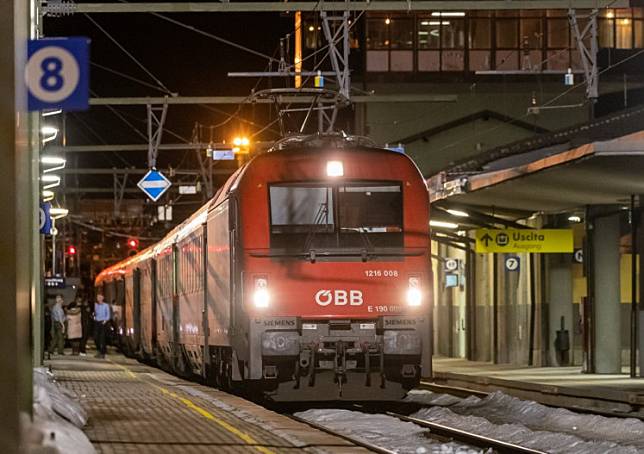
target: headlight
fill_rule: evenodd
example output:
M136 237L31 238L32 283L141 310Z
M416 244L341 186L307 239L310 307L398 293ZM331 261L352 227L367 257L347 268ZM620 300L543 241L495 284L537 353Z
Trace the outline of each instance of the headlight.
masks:
M257 277L254 282L255 284L255 290L253 296L253 302L256 308L265 308L269 306L270 298L270 294L268 290L268 285L267 278L263 277Z
M344 174L342 161L327 161L326 172L327 170L327 176L332 177L342 177Z
M410 306L420 306L422 302L422 293L421 288L420 281L419 277L409 277L407 294L406 296L407 304Z

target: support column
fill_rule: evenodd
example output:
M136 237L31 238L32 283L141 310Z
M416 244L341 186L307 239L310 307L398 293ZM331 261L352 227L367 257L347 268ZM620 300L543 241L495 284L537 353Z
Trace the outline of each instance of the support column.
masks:
M31 387L32 379L30 349L30 298L32 292L30 266L34 245L32 241L32 231L35 215L33 203L35 196L31 189L31 153L28 134L29 117L26 111L26 90L24 84L24 72L27 40L29 36L29 2L16 0L3 2L3 12L0 16L0 117L0 210L2 214L2 233L0 239L0 342L3 352L0 356L0 444L2 453L12 454L19 452L20 434L19 412L31 413Z
M614 214L609 216L599 217L594 220L593 243L592 247L593 253L592 262L594 277L594 315L593 319L595 336L595 373L621 373L621 338L622 334L620 320L620 259L619 250L620 228L620 214Z
M639 265L639 281L638 285L639 297L639 305L638 310L639 319L638 342L639 366L639 377L644 379L644 194L639 194L639 210L636 215L638 218L638 225Z
M555 343L557 336L557 331L562 330L562 318L564 329L568 331L569 345L572 345L573 325L573 308L572 301L573 297L572 274L571 263L569 258L562 254L551 254L547 256L548 266L548 275L547 292L549 304L548 311L548 325L549 329L548 336L548 365L555 366L564 366L569 364L569 362L565 362L557 350ZM569 357L573 354L570 349L568 352Z

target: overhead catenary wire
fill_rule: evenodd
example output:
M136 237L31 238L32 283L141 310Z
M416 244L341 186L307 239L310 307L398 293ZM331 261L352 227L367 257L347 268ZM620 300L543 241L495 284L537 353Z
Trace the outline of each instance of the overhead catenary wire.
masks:
M119 237L124 238L135 238L139 240L150 241L158 241L162 238L158 237L147 237L138 235L126 234L109 230L101 227L84 222L80 219L77 219L77 216L71 215L69 218L71 222L84 228L95 231L101 232L109 236Z
M117 75L125 79L135 82L139 84L159 91L165 94L171 94L164 89L156 85L146 82L142 80L119 71L100 64L95 62L90 62L91 65L98 68L110 73Z
M227 39L182 22L159 13L149 13L152 15L186 29L210 38L259 57L269 60L269 62L273 62L277 63L280 61L270 56L232 41Z
M86 121L81 118L81 116L74 112L70 112L75 121L77 121L95 137L103 144L107 143ZM115 152L111 153L118 158L122 162L127 166L132 166L132 163L128 161L122 156ZM108 157L110 155L103 155L104 157ZM111 163L114 162L110 159Z
M92 23L107 37L124 53L135 63L149 76L153 79L158 86L164 90L167 94L175 96L177 94L172 92L149 70L130 52L122 45L103 27L94 19L88 14L84 12L84 16Z
M148 140L148 137L130 122L112 106L106 105L107 108L116 116L127 125L138 135L146 141ZM92 96L98 97L97 93L93 90L89 90Z

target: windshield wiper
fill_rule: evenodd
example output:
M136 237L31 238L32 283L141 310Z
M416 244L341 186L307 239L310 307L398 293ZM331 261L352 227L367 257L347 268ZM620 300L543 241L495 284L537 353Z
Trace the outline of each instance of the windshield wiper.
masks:
M318 229L317 228L322 222L324 220L326 226L328 223L328 205L326 202L322 202L319 207L314 218L313 223L310 227L305 241L304 247L304 251L310 258L311 263L315 263L315 251L311 247L316 234Z
M360 235L360 237L364 244L365 248L361 253L362 257L362 261L367 262L370 256L377 257L373 252L374 251L374 247L366 232L364 227L358 227L356 228L346 228L343 230L357 231Z

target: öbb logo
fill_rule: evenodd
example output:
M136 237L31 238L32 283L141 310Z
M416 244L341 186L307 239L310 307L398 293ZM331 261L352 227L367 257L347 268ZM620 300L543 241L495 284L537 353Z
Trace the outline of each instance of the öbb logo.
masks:
M355 306L363 305L363 293L359 290L327 290L323 289L316 293L315 298L316 303L321 306L327 306L331 304L338 306L348 305Z

